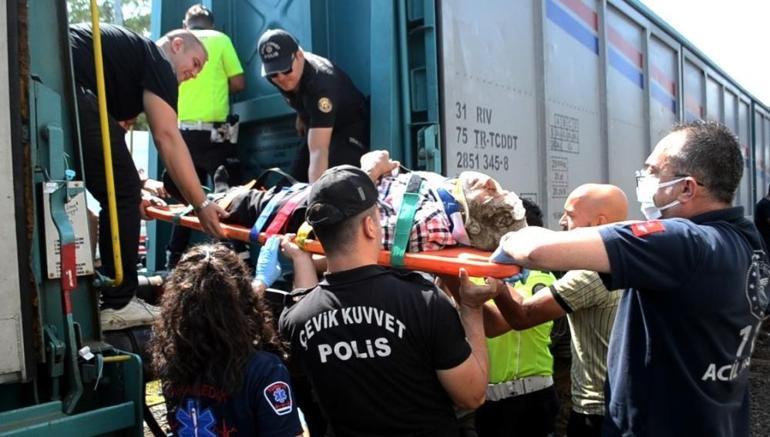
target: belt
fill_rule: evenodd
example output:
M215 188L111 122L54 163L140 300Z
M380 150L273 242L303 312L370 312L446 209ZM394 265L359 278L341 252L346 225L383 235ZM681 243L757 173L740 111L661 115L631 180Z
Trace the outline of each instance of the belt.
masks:
M494 384L488 384L486 392L486 401L497 401L541 390L549 387L553 385L553 380L552 376L532 376Z
M177 124L180 130L205 131L210 131L224 124L223 122L214 122L192 121L181 121Z

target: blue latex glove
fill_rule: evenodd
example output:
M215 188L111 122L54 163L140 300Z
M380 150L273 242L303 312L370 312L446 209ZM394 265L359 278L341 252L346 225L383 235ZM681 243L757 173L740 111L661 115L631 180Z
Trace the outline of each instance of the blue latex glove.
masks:
M520 281L522 285L525 285L528 278L531 272L529 269L522 267L519 273L508 278L504 278L504 282L511 284L515 284L515 283Z
M271 286L280 276L282 271L278 258L280 247L280 237L276 236L272 236L267 241L264 246L260 249L259 256L256 264L255 279L261 282L267 287Z
M495 263L506 264L517 264L516 260L507 253L502 249L502 245L500 244L490 257L490 261Z

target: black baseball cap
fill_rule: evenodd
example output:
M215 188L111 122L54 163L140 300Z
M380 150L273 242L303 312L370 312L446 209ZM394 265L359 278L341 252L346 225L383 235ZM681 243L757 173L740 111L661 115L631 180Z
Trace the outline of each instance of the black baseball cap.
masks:
M341 165L326 170L318 180L312 184L307 204L306 220L312 227L333 225L339 223L368 209L377 203L378 192L373 182L367 173L358 168L351 165Z
M273 74L286 72L291 68L293 59L292 56L299 48L297 41L291 34L281 29L270 29L263 33L258 42L258 49L262 64L262 76L264 77Z

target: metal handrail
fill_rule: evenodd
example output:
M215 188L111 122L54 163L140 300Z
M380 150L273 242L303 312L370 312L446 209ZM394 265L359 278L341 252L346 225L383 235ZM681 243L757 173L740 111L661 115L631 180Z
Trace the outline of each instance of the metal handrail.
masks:
M119 236L117 210L110 137L107 112L101 39L99 21L99 12L96 0L90 0L90 6L92 25L94 61L96 74L97 94L103 154L108 205L108 213L110 224L110 231L115 275L113 285L118 286L123 282L123 273L121 252Z

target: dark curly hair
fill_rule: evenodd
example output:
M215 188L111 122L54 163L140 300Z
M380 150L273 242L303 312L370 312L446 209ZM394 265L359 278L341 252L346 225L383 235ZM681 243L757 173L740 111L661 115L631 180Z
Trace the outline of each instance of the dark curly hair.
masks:
M154 335L150 345L154 369L163 381L164 392L173 392L175 388L206 385L216 387L230 394L240 390L250 354L255 350L265 350L286 358L286 348L276 333L271 314L262 299L252 289L249 270L245 264L232 250L221 244L204 244L192 248L183 256L168 278L161 304L162 315L153 326Z

